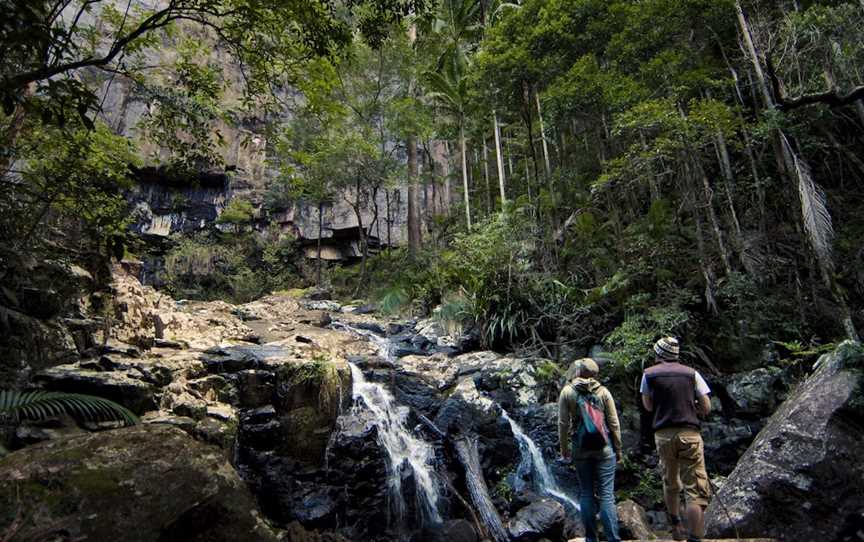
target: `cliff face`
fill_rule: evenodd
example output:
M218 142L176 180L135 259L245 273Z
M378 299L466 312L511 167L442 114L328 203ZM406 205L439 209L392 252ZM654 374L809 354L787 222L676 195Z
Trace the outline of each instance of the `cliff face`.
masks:
M223 166L215 170L197 171L197 178L181 180L171 176L164 167L172 158L170 150L156 145L147 136L145 123L149 115L157 112L151 91L120 75L110 77L94 72L89 77L103 99L100 118L117 133L132 139L140 150L147 166L136 172L137 186L128 194L133 211L131 228L135 232L155 240L179 233L191 233L214 227L214 223L231 199L242 198L251 202L256 210L257 227L274 223L309 247L306 256L315 258L319 228L318 205L297 201L277 213L264 208L265 193L279 173L274 164L275 149L268 137L292 118L289 110L274 113L250 109L243 101L243 76L239 65L214 42L206 57L196 57L194 62L219 67L224 85L218 107L225 113L214 119L211 125L211 134L217 143L216 153ZM322 257L328 260L340 260L359 257L360 222L370 237L371 244L401 245L406 242L407 202L404 187L394 187L367 194L361 207L360 220L349 203L355 196L349 193L338 195L324 209L321 236L324 241ZM142 65L161 67L144 71L147 85L170 87L179 77L169 68L178 60L178 49L187 37L208 41L199 28L181 25L178 32L163 39L161 46L147 50L137 61ZM298 96L282 96L289 101L298 101ZM126 2L117 2L119 10L126 7ZM178 133L178 140L187 137Z

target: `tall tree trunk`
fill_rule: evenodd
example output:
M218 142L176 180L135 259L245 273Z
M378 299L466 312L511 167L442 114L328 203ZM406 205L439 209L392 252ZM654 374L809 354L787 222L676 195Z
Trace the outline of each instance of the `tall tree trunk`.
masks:
M408 181L407 200L408 241L410 257L415 257L420 248L421 242L421 231L418 192L418 182L417 139L416 134L412 133L407 138L406 142L408 158ZM412 48L416 40L417 30L413 21L408 27L408 38ZM414 96L414 82L412 77L409 82L408 87L409 96Z
M466 139L464 131L464 120L460 120L460 147L463 187L467 230L471 232L472 226L470 204L470 198L468 177L467 168L467 150Z
M736 0L735 5L736 13L742 37L749 54L753 67L757 77L757 81L766 107L770 108L774 108L774 101L769 89L768 82L761 64L761 58L757 51L746 15L741 4L741 0Z
M493 201L492 192L490 185L490 180L488 162L488 155L485 135L482 142L482 156L484 180L486 192L487 210L490 215L494 209L492 201Z
M710 185L709 180L701 164L697 164L695 174L700 176L705 200L705 204L720 254L724 269L728 276L732 271L729 257L721 227L713 206L713 191Z
M530 87L527 81L523 81L523 102L524 114L523 119L526 125L528 140L530 154L534 172L534 176L538 181L538 187L540 178L538 160L534 143L532 106L530 98Z
M505 179L502 148L501 145L500 127L497 116L497 112L493 108L493 122L496 153L496 159L498 175L501 206L502 210L506 201L505 184Z
M540 132L544 159L545 172L550 191L551 192L553 188L551 173L551 162L548 147L541 107L539 93L535 88L534 94L536 107L537 111L539 128Z
M505 139L506 146L506 150L508 161L508 170L510 178L512 179L514 170L513 165L513 160L511 142L512 130Z
M444 168L444 184L442 197L443 199L443 209L446 216L450 216L451 196L451 178L450 163L451 155L449 146L449 142L445 141L444 143L445 149L445 156L443 164Z
M316 285L320 290L322 283L321 284L322 267L322 245L323 223L323 201L318 201L318 228L317 251L316 283Z
M392 239L391 235L393 219L392 221L390 191L385 188L386 214L386 221L387 225L386 229L388 252L392 244Z
M420 249L421 241L421 235L420 218L417 189L417 182L419 177L418 172L417 145L416 136L412 134L407 137L408 171L409 180L407 194L408 199L407 204L408 238L409 252L412 258L415 257Z

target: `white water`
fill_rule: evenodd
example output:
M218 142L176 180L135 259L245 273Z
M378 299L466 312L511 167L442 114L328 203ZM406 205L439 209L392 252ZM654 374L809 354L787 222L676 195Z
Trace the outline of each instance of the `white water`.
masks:
M392 395L380 384L367 382L361 370L353 364L350 364L353 381L354 409L366 408L371 412L378 431L378 441L386 452L388 460L388 477L387 481L390 510L391 526L405 526L405 500L402 471L409 468L413 474L416 506L421 524L441 523L441 517L438 510L439 490L435 479L433 466L434 452L430 444L412 435L406 426L408 407L397 405Z
M562 490L555 479L536 444L508 414L502 409L503 418L508 421L514 436L519 444L521 459L517 472L530 472L535 485L535 489L538 493L552 497L574 510L579 511L579 504Z
M392 353L392 343L388 338L380 336L373 331L354 327L345 323L337 321L333 321L329 326L333 329L349 332L363 337L369 340L376 348L383 359L390 362L394 361Z

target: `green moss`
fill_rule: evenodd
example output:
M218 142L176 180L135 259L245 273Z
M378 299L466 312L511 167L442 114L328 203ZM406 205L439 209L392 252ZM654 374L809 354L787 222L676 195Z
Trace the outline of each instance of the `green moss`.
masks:
M308 362L292 365L287 368L288 373L286 378L291 387L298 386L308 386L318 389L318 406L323 411L330 412L338 405L339 397L342 392L342 382L336 364L325 355L319 354L314 357Z

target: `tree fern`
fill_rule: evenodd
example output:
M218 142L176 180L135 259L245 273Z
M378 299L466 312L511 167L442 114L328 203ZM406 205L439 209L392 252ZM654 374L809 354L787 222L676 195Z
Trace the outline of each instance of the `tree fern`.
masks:
M26 420L40 421L53 416L67 414L84 421L119 421L127 425L133 425L139 422L137 416L125 407L107 399L95 396L81 394L38 390L26 392L11 390L0 390L0 419L10 419L17 423Z

